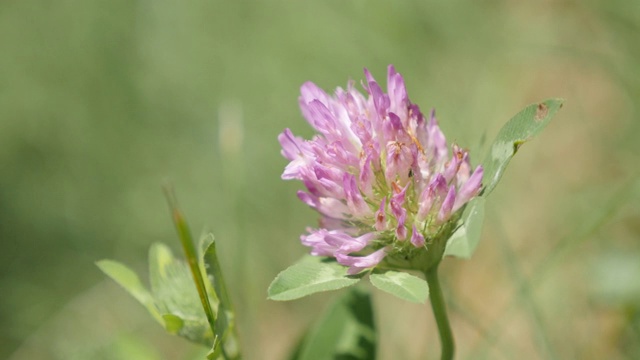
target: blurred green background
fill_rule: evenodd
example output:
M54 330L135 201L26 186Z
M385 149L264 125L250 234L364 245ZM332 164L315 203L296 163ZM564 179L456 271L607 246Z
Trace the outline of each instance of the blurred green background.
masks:
M471 149L473 162L477 163L502 124L526 105L550 97L567 98L564 108L540 137L522 148L490 200L483 241L471 261L445 260L442 272L461 359L606 359L640 359L640 186L637 180L640 161L640 2L627 0L467 1L272 1L160 1L6 0L0 5L0 357L12 359L201 359L204 349L165 334L139 304L97 270L94 260L115 258L146 274L146 249L158 240L180 250L160 187L167 179L173 183L195 234L206 228L213 230L240 318L240 329L247 359L282 359L334 294L325 294L290 303L267 302L265 289L276 274L307 251L297 240L306 226L316 225L316 215L295 198L301 184L279 180L286 161L280 156L277 135L285 126L307 137L313 134L296 107L299 85L310 79L329 91L351 79L360 81L365 66L383 83L388 63L404 75L411 99L425 111L435 106L447 138ZM437 332L428 306L409 304L375 292L381 359L422 359L438 357Z

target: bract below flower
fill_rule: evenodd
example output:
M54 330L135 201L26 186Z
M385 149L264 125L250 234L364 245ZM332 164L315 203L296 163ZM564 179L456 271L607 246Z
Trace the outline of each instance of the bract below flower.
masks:
M439 237L444 236L442 229L449 229L466 203L478 194L482 185L483 169L478 165L473 172L467 151L454 144L449 152L445 138L439 127L433 110L426 119L416 104L410 103L402 76L389 65L386 94L365 68L364 94L355 89L353 82L349 82L346 89L337 88L332 97L310 81L302 85L299 101L303 116L318 133L310 141L297 137L287 128L278 136L283 156L290 161L282 175L283 179L297 179L303 182L308 191L298 193L300 199L321 214L320 229L310 229L301 238L302 244L311 247L311 255L335 257L339 263L349 267L350 275L375 267L386 257L410 260L429 250L429 245Z

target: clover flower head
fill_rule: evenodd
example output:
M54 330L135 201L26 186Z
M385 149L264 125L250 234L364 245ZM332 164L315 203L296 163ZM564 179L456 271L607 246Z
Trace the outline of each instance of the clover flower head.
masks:
M351 80L345 89L337 88L332 97L310 81L302 85L299 103L303 116L318 133L311 140L304 140L286 129L278 137L284 157L290 161L281 178L302 180L307 190L298 192L298 198L321 214L320 227L307 229L307 234L301 236L301 243L310 247L312 255L333 257L341 264L349 267L348 273L353 274L375 267L386 258L400 258L408 260L429 250L429 245L439 237L448 236L463 206L479 193L482 185L483 169L479 166L472 170L468 152L453 144L450 151L432 110L427 119L416 104L410 103L402 76L390 65L388 69L386 94L368 70L364 71L366 80L362 85L367 94L359 92Z

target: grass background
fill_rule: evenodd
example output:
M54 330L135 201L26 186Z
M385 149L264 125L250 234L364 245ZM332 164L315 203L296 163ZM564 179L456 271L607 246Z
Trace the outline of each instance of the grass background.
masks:
M411 99L425 110L435 106L447 138L472 149L472 160L477 163L502 124L525 105L550 97L565 97L565 106L541 136L521 149L489 202L484 237L475 256L469 261L448 259L441 270L461 359L511 359L630 359L640 357L640 186L638 182L640 118L640 3L625 0L469 1L282 1L156 1L6 0L0 3L0 344L0 359L161 359L202 358L201 348L165 334L135 301L97 270L94 260L115 258L146 274L146 253L152 242L163 241L180 250L160 188L167 178L173 183L195 233L209 227L216 235L223 265L239 312L240 330L247 359L281 359L335 294L325 294L286 304L266 301L266 288L275 275L307 251L297 239L305 227L316 223L316 215L296 199L295 192L302 185L278 179L287 161L280 157L277 135L285 126L307 137L312 133L296 107L299 85L310 79L329 91L350 79L360 80L365 66L381 81L390 63L404 75ZM376 291L381 359L436 359L439 349L435 325L427 306L407 304Z

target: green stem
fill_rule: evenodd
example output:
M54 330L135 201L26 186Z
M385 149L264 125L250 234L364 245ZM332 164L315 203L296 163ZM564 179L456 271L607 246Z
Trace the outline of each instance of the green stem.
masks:
M180 211L172 188L168 184L164 188L165 193L180 240L199 295L199 297L212 332L214 332L216 318L213 312L206 289L203 277L200 268L194 244L188 226L184 217Z
M435 265L424 273L429 286L430 300L432 308L439 332L441 345L441 360L449 360L453 359L454 351L455 348L454 341L446 310L446 306L440 285L437 272L438 265Z

